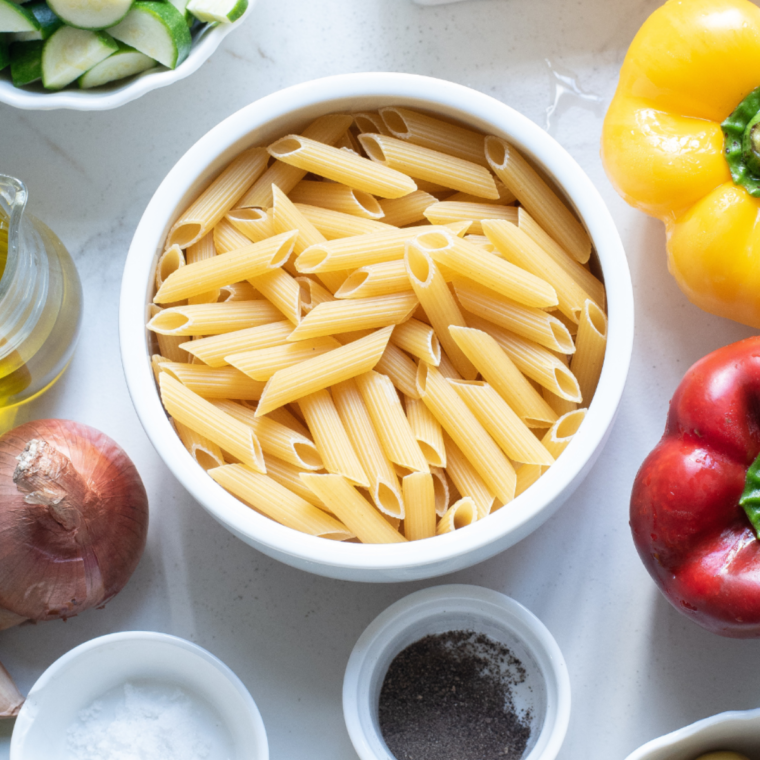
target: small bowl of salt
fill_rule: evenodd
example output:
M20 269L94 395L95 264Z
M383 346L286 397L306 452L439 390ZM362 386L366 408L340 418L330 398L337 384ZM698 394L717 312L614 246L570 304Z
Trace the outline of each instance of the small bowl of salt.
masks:
M537 617L514 600L490 589L466 585L447 585L425 589L401 599L378 616L357 641L346 668L343 690L344 717L352 743L361 760L538 760L555 760L564 739L570 717L570 684L566 664L555 639Z
M52 664L35 683L17 717L10 745L10 760L119 760L130 757L152 760L266 760L270 757L264 725L255 703L240 679L222 662L201 647L174 636L151 632L124 632L98 637L75 648Z

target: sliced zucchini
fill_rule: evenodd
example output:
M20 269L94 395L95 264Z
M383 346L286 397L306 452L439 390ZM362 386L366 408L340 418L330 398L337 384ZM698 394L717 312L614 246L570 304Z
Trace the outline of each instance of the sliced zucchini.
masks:
M25 8L15 4L9 0L0 0L0 32L31 32L40 30L39 24L31 12Z
M190 50L192 40L185 19L171 3L152 0L138 0L121 23L108 31L116 39L123 42L171 69L176 68L187 56Z
M10 57L9 44L4 35L0 35L0 71L6 68L10 63Z
M67 24L78 28L96 31L118 24L127 14L134 0L49 0L49 4L55 13Z
M49 37L59 28L63 25L63 21L55 14L45 2L37 2L27 5L26 9L30 11L40 25L39 31L25 32L18 32L13 35L13 41L22 41L45 40Z
M187 8L189 0L165 0L174 6L178 11L186 20L189 28L194 22L196 18L190 14Z
M40 80L42 75L42 56L44 45L44 41L28 41L26 42L14 42L11 46L11 78L14 86L21 87Z
M244 13L248 6L248 0L190 0L187 7L188 11L198 19L203 22L214 23L212 22L226 23L230 23L238 19Z
M77 29L64 25L52 35L44 44L42 59L42 74L43 86L48 89L61 89L76 79L95 65L114 53L118 48L117 44L108 34Z
M86 89L95 87L139 73L157 65L156 61L119 41L119 49L105 60L97 64L78 79L79 88Z

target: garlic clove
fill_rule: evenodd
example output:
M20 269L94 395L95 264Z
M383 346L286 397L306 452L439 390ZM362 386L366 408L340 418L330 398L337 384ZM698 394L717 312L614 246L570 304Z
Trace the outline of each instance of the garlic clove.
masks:
M0 718L11 718L17 715L24 700L6 669L0 664Z

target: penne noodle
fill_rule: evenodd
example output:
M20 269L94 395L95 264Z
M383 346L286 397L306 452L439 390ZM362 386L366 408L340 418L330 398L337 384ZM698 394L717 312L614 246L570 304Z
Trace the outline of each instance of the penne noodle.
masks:
M308 359L323 355L341 346L331 335L293 343L286 343L274 346L226 355L225 361L251 378L260 381L267 381L279 370L296 365Z
M288 231L297 231L297 236L294 242L293 254L299 256L307 247L320 243L326 242L326 238L316 229L293 203L277 186L273 185L272 189L273 199L273 226L275 233L282 233Z
M303 469L284 461L270 455L265 455L266 473L269 477L314 506L325 511L329 511L324 503L301 481L300 474L305 471Z
M410 290L410 285L403 259L368 265L355 270L348 276L341 286L335 293L335 298L367 298L404 292Z
M440 517L446 512L453 499L452 489L444 469L436 467L431 467L431 474L433 477L436 515Z
M416 295L411 291L402 293L363 299L337 300L320 304L309 313L292 332L288 341L299 341L317 337L362 330L366 330L398 324L410 318L418 303Z
M218 300L219 303L238 301L249 301L258 299L256 292L252 285L248 282L240 282L224 286L219 289Z
M322 469L324 465L322 457L313 441L287 426L267 417L256 417L253 410L229 400L213 401L214 406L218 409L252 428L265 454L304 470L316 471Z
M295 278L299 285L301 296L301 307L302 313L306 314L321 303L337 300L328 289L315 280L308 276L298 276Z
M178 245L182 248L188 247L206 235L240 199L246 191L265 170L268 160L266 148L251 148L236 156L185 211L175 223L169 232L167 246Z
M299 416L297 416L286 407L281 407L267 414L268 418L280 423L311 440L311 434L304 422L302 421L303 417L299 409ZM255 406L250 407L255 411Z
M170 335L163 335L157 332L156 337L160 355L166 360L185 363L190 361L187 351L183 349L184 338ZM157 316L163 309L151 303L148 310L151 319Z
M353 488L343 476L331 474L323 475L305 473L300 476L304 482L359 539L363 543L387 543L406 542L405 538L393 528L380 512L376 509Z
M461 497L470 497L477 508L478 519L485 517L493 510L496 498L484 481L450 436L444 433L444 440L447 452L447 473L455 485Z
M388 327L374 332L366 337L317 357L306 360L297 365L277 371L267 382L257 412L258 416L310 394L373 369L378 362L388 342L392 328Z
M516 201L516 197L499 178L494 179L499 195L499 199L485 199L465 193L455 193L445 199L450 202L475 203L489 203L501 205L513 205Z
M335 148L299 135L288 135L278 140L267 148L270 155L284 163L383 198L397 198L414 191L417 187L413 180L405 174L352 153Z
M475 379L477 370L451 336L449 329L452 325L466 326L465 320L454 297L446 284L442 275L430 256L418 246L416 239L408 244L405 256L405 265L409 281L447 356L451 360L457 372L468 379Z
M225 216L225 220L235 228L235 230L253 242L260 242L276 234L272 214L260 208L239 208L231 211Z
M375 369L379 372L388 376L399 391L413 398L419 398L416 383L417 366L411 358L395 345L389 343Z
M415 472L403 477L402 486L405 508L404 529L405 537L410 541L420 540L434 536L436 532L436 520L434 478L431 473Z
M222 334L266 324L280 320L282 315L274 306L266 301L253 301L251 302L232 302L173 307L161 310L149 321L147 328L161 335L184 336L205 336Z
M490 136L485 139L485 154L491 168L517 198L541 227L578 261L583 264L589 260L591 249L591 240L582 225L564 203L518 151L502 138Z
M405 400L406 415L413 434L426 460L431 467L446 467L446 453L441 426L422 401L406 395Z
M352 236L392 230L394 228L389 224L307 204L295 203L296 207L311 224L328 240L340 239Z
M575 345L569 332L564 323L540 309L525 306L463 278L456 278L454 282L456 297L463 308L467 311L550 349L566 354L575 353Z
M472 524L479 519L478 509L472 498L468 497L463 497L451 506L447 512L441 517L436 530L436 535L441 535L455 531Z
M350 441L329 391L322 390L299 399L299 405L324 464L324 468L327 472L343 476L352 484L370 488L370 482Z
M190 265L199 261L215 257L217 254L214 242L214 233L210 231L198 241L187 248L185 253L186 263ZM212 289L208 291L188 298L188 304L213 303L219 299L219 289Z
M579 404L575 402L569 401L552 393L545 388L541 388L541 392L543 397L556 414L560 417L578 408Z
M254 381L233 367L212 368L201 364L189 364L169 362L163 362L160 367L161 371L169 374L198 395L206 399L232 399L259 400L265 383Z
M173 245L164 251L159 258L156 269L155 281L157 289L160 289L163 283L168 277L186 264L184 253L178 245Z
M163 283L154 297L155 303L165 303L177 301L237 282L257 277L277 268L287 259L293 249L295 233L288 232L259 243L249 244L243 248L184 266L171 274Z
M512 465L443 376L433 367L421 362L418 369L417 383L422 400L444 429L459 447L492 492L505 504L514 498L516 478Z
M337 183L302 180L289 194L290 200L294 203L298 203L330 209L334 211L374 220L379 220L384 217L384 213L379 202L371 194Z
M384 168L397 171L403 175L439 184L445 187L484 198L498 198L499 194L490 171L482 166L444 153L380 134L359 134L359 140L368 156L375 162ZM400 193L395 196L382 197L399 197L407 193ZM407 192L418 189L416 185Z
M450 331L452 337L484 378L529 427L548 427L556 420L556 415L542 397L522 374L513 361L490 334L481 330L470 328L452 327Z
M293 325L298 325L301 318L301 288L294 278L283 269L276 269L256 276L251 282L252 286L257 290L274 306L279 310L280 316L284 315Z
M476 163L484 167L488 166L485 156L485 135L431 116L404 108L391 106L380 109L380 114L387 129L395 138L406 140L411 143L446 153L464 160Z
M411 318L395 327L390 339L391 343L434 366L440 365L441 351L440 344L432 327L418 320Z
M293 329L292 324L288 320L259 325L255 327L185 342L180 344L182 349L211 367L222 367L228 364L224 358L225 356L285 344L287 337Z
M484 234L481 225L482 220L504 220L516 224L518 220L518 209L514 207L483 203L455 202L448 199L446 201L438 202L427 207L425 211L425 216L432 225L442 225L457 221L472 221L468 233L475 234Z
M419 189L401 198L393 200L383 200L379 202L384 215L383 221L388 224L403 228L408 225L425 221L425 209L438 201L436 197L425 191Z
M261 513L285 526L310 535L341 540L351 538L354 534L336 519L289 490L272 478L252 471L240 464L230 464L209 471L209 475L220 485L242 501L252 506Z
M392 462L413 471L428 472L429 468L427 462L417 441L413 434L397 393L390 379L385 375L371 371L355 377L355 383L364 401L386 457Z
M353 114L355 124L360 134L368 132L389 135L391 134L380 114L376 112L359 112Z
M160 392L163 405L170 416L216 444L224 451L229 453L258 472L265 472L264 460L259 442L251 428L219 410L215 406L192 391L166 372L161 372L159 378Z
M506 455L515 462L550 466L554 460L527 426L496 391L493 387L482 381L449 381L454 389Z
M442 375L448 379L452 379L459 380L463 379L443 350L441 353L441 360L438 368Z
M586 300L581 316L576 341L576 352L571 361L570 368L578 380L583 403L588 407L595 392L601 374L607 342L607 320L603 311L592 300Z
M222 452L219 446L190 428L176 420L172 420L178 435L184 446L202 468L207 471L212 468L220 466L224 464Z
M224 218L214 227L213 234L213 241L217 254L222 254L245 247L251 244L251 240L245 235L236 229L228 219Z
M272 184L276 185L287 194L304 178L307 172L299 168L275 161L253 185L238 205L245 208L249 207L272 208ZM345 134L352 122L352 117L346 114L328 114L318 118L303 130L303 135L310 139L330 145L335 144L340 137Z

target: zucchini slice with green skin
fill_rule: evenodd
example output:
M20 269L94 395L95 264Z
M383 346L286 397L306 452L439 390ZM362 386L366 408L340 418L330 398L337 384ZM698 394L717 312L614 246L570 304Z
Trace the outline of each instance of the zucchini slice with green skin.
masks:
M42 79L44 88L58 90L72 82L95 65L117 51L118 47L116 43L108 34L77 29L64 25L52 35L44 44L42 59Z
M156 66L157 62L137 50L119 42L119 49L115 53L93 67L79 78L78 84L81 89L89 89L136 74Z
M189 0L165 0L175 7L178 11L186 20L188 27L192 26L196 19L187 9L187 7Z
M171 69L176 68L189 54L192 41L186 20L178 10L169 2L158 2L154 0L138 0L121 23L108 30L112 36Z
M42 76L42 56L44 45L44 41L29 41L25 42L14 42L11 46L11 77L13 85L17 87L22 87L40 80Z
M0 32L28 32L39 31L40 26L32 13L26 8L15 4L9 0L0 0Z
M224 23L230 23L240 18L248 7L248 0L190 0L187 7L188 11L201 21L211 23L215 22Z
M117 24L126 16L133 4L133 0L48 0L50 7L68 26L95 31L104 29Z
M22 41L45 40L51 36L55 31L63 25L63 21L55 14L45 2L38 2L27 5L26 9L30 11L40 25L39 31L25 32L16 33L12 36L13 41Z

